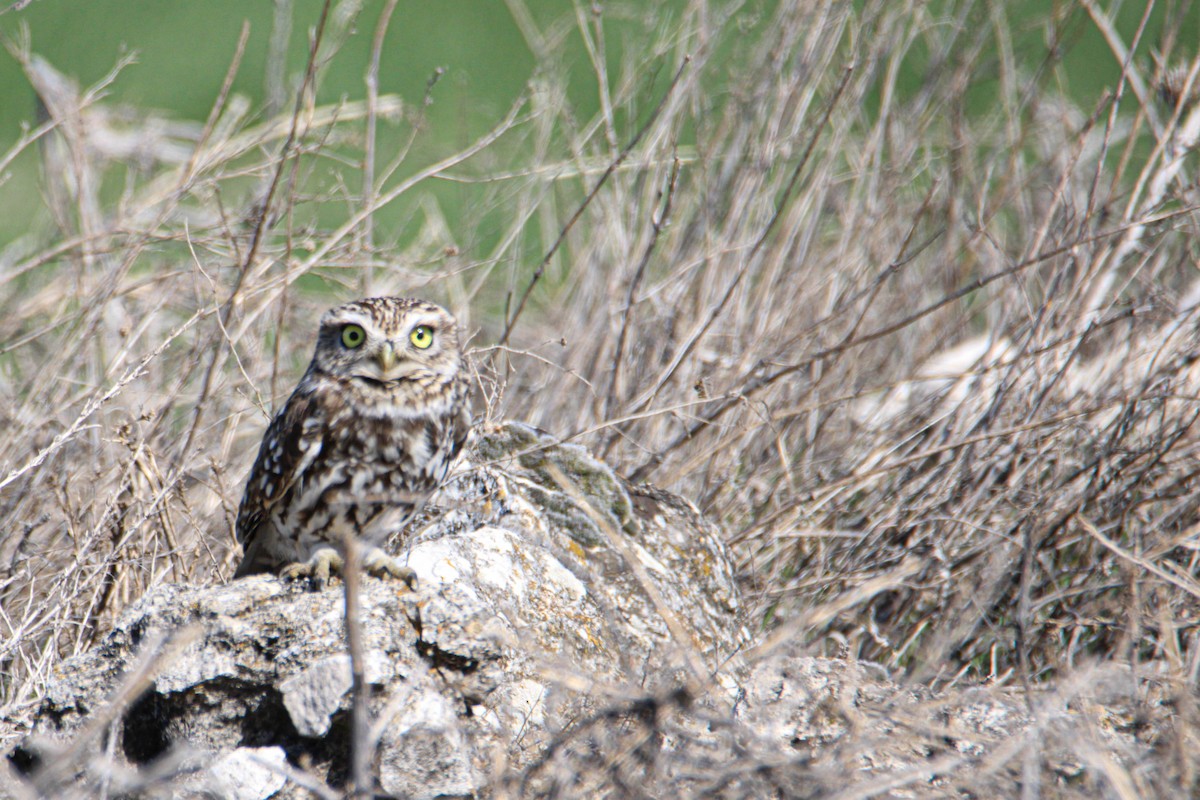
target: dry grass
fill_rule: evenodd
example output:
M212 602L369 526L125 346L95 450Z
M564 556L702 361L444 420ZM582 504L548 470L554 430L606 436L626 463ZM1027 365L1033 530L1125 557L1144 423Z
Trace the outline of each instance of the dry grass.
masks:
M1034 684L1096 658L1143 665L1194 692L1200 661L1198 318L1195 145L1200 136L1199 55L1186 43L1121 40L1100 1L1058 4L1042 19L1009 19L1000 3L867 0L862 3L789 3L751 25L751 7L699 2L669 21L635 3L601 12L645 21L619 70L595 70L602 112L581 121L564 100L565 31L576 25L591 53L604 50L603 28L586 12L525 32L541 63L527 95L478 142L416 164L411 149L377 153L376 127L395 124L406 143L432 137L421 112L385 95L317 107L312 90L346 30L337 14L317 26L317 51L293 108L266 117L223 89L202 128L120 113L102 102L102 85L81 92L15 43L49 116L0 161L39 153L50 225L0 252L0 675L0 708L11 723L25 718L57 663L94 643L116 613L157 581L218 582L232 572L232 516L268 411L283 399L306 360L315 313L366 292L406 292L446 302L474 329L482 415L523 419L594 448L626 473L693 497L728 530L759 619L780 639L797 637L946 686L964 676ZM1124 78L1094 108L1073 106L1059 48L1087 25L1103 31ZM380 208L408 208L416 235L397 246L371 224ZM443 214L432 188L452 181L466 198L458 219ZM1035 54L1013 42L1042 37Z

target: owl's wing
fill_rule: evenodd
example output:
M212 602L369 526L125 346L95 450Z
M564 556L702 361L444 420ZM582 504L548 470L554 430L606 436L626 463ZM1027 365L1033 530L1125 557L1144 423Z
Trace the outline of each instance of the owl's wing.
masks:
M265 529L272 508L287 496L321 451L328 418L327 410L316 393L298 388L272 422L265 433L240 506L236 526L236 538L243 547L243 557L235 573L234 578L271 570L278 565L265 549L267 536Z
M455 408L452 424L451 451L448 460L451 464L459 454L469 435L472 427L470 404L471 383L465 375L460 375L457 381Z
M424 465L426 478L432 478L435 486L427 488L433 489L444 480L466 442L472 426L469 405L470 383L461 375L452 387L452 400L447 414L429 418L424 424L425 449L434 456Z

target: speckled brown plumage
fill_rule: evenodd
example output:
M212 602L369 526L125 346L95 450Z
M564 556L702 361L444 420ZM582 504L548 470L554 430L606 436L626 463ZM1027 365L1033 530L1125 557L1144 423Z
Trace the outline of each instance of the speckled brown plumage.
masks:
M237 537L245 553L234 577L279 569L288 578L310 577L319 582L341 567L344 536L352 535L364 545L363 564L367 571L410 579L411 571L395 563L379 546L412 517L445 476L469 432L469 385L464 375L455 319L441 307L421 300L377 296L330 309L321 319L314 357L295 391L269 426L248 479L237 522Z

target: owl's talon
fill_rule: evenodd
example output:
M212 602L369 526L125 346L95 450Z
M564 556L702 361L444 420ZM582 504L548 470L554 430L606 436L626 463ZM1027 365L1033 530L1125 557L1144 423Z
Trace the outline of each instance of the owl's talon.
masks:
M373 577L398 579L404 582L410 590L415 591L417 587L417 577L415 571L411 568L398 562L379 548L373 548L363 556L363 569Z
M323 590L331 574L340 573L344 564L342 557L335 551L331 549L321 549L312 555L308 561L288 564L280 572L280 576L284 581L292 582L307 578L312 588L318 591Z
M335 550L329 549L318 550L307 562L297 562L286 565L280 572L280 578L291 583L307 578L312 589L319 591L323 590L332 574L342 574L345 565L344 560ZM417 577L413 569L398 562L379 548L373 548L363 555L362 569L373 577L398 579L404 582L410 590L416 591Z

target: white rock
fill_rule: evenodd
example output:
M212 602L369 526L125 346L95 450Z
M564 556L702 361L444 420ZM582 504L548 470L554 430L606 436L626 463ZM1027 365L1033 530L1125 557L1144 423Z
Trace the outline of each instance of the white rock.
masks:
M418 800L431 800L442 797L473 796L482 786L482 779L473 771L455 711L442 695L428 692L413 692L407 697L386 732L380 746L379 761L379 777L381 788L390 795Z
M205 783L206 792L226 800L266 800L283 788L285 781L286 753L279 747L243 748L235 749L219 758L208 768Z
M332 714L339 708L343 697L352 687L352 666L349 654L338 654L318 661L301 673L281 682L278 688L283 695L283 702L298 732L307 737L322 736L330 730ZM365 656L364 679L372 685L382 683L391 677L391 667L385 653L370 650Z

